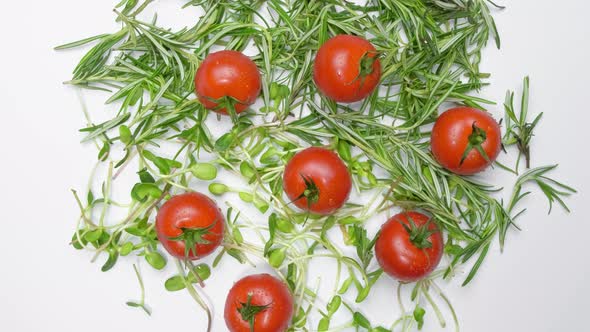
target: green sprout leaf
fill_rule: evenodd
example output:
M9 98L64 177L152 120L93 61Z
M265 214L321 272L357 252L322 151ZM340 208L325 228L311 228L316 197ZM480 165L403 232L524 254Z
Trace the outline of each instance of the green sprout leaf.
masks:
M424 318L426 311L422 307L418 306L417 305L413 312L413 316L418 325L418 329L421 330L424 324Z
M164 257L158 252L150 252L145 254L145 258L148 263L155 269L158 270L162 270L166 265L166 261Z

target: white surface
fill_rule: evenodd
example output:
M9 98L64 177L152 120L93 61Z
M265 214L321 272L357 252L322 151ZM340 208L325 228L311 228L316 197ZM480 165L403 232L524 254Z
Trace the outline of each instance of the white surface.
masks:
M57 44L114 29L112 1L39 0L32 10L30 2L12 1L4 4L0 18L2 37L0 96L1 100L0 138L2 189L0 199L2 216L0 250L2 266L0 276L0 330L5 331L156 331L179 330L202 331L204 317L186 293L166 293L161 283L172 272L156 273L143 267L148 303L155 311L151 319L138 310L127 308L124 302L139 297L139 290L131 266L133 259L120 263L114 271L101 274L99 264L89 264L89 254L75 251L68 245L78 211L68 189L83 188L96 155L92 147L79 145L77 129L85 124L75 92L59 83L67 79L81 52L55 53L51 48ZM530 211L519 221L523 231L510 233L505 253L501 256L495 246L474 282L464 289L458 286L460 280L444 286L459 315L463 332L522 331L582 331L587 329L586 313L590 305L590 258L587 241L590 225L587 220L590 177L587 169L589 132L587 123L590 119L587 105L590 45L590 26L586 22L590 2L569 0L559 1L520 0L509 3L508 9L495 15L503 43L501 52L489 47L484 57L483 70L492 73L492 86L483 92L483 96L502 102L506 89L520 88L523 75L530 74L532 82L531 112L546 112L533 143L533 160L536 165L560 163L556 176L575 186L581 193L567 201L574 212L567 216L559 209L547 217L547 204L540 194L526 201ZM215 273L206 286L216 308L215 331L225 331L221 312L225 295L233 280L255 270L226 260L221 273ZM373 302L360 308L376 321L387 323L397 309L393 304L393 286L383 279ZM93 113L101 113L100 97L88 101ZM427 331L442 331L430 316ZM163 6L176 9L180 1L161 1Z

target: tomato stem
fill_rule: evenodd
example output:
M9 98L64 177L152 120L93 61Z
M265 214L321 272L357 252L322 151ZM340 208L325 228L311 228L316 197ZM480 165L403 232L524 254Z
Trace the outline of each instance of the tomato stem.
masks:
M270 307L270 304L264 305L253 305L251 301L252 301L252 295L248 294L246 303L240 302L241 307L237 309L241 316L243 320L249 323L250 327L250 332L254 332L255 316L260 313L264 311Z
M168 238L173 241L180 241L184 242L185 248L185 257L187 260L190 254L198 257L198 254L196 246L199 244L210 244L211 242L204 238L204 236L211 233L210 230L216 225L217 219L212 224L206 227L185 228L183 227L180 228L182 232L179 236L173 237Z
M360 67L359 74L361 77L365 77L373 73L374 69L373 67L376 60L376 56L370 56L371 52L366 52L361 58L360 63Z
M304 175L300 174L305 184L305 189L298 197L291 201L291 203L295 202L304 198L306 199L307 205L307 209L310 210L312 205L318 202L320 195L320 191L317 185L313 179L309 176Z
M430 227L432 221L431 217L424 225L418 226L408 214L406 214L409 224L409 226L405 223L401 221L400 222L403 227L409 235L411 243L418 248L421 249L432 248L432 243L429 238L434 234L439 231L435 229L431 230Z
M348 84L353 84L360 79L359 89L362 88L366 77L372 74L374 70L374 64L377 59L379 52L374 52L366 51L362 56L359 62L358 75ZM372 53L375 56L371 56Z
M472 125L472 132L468 138L468 144L463 154L459 165L461 166L471 151L474 149L479 152L482 157L489 163L491 163L491 161L484 149L483 150L482 144L486 141L487 137L486 131L476 126L475 120Z

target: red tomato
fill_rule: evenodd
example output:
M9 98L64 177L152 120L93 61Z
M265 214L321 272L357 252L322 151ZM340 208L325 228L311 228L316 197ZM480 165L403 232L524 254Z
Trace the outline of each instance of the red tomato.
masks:
M286 331L292 318L294 309L294 300L286 284L274 277L268 274L260 274L248 276L238 281L230 290L226 300L224 316L226 324L230 332L282 332Z
M283 181L283 187L289 199L299 208L321 215L328 215L344 205L349 196L352 185L350 174L346 166L336 153L324 148L316 147L311 147L296 154L287 164L284 172Z
M195 76L195 87L198 98L205 108L215 111L222 114L227 114L227 106L222 99L226 98L225 103L232 102L235 109L236 113L240 113L254 103L260 92L261 88L261 77L257 66L250 58L237 51L226 50L213 53L207 56L198 69Z
M423 278L432 272L440 262L443 251L443 238L436 224L426 215L416 212L409 211L395 215L384 224L375 245L376 258L384 271L389 275L403 282L412 282Z
M442 113L436 121L431 134L431 150L437 161L445 168L457 174L464 175L472 175L485 169L494 162L501 150L501 132L499 124L486 112L468 107L457 107Z
M320 48L315 58L313 76L316 85L323 94L337 102L344 102L348 103L362 100L374 90L380 81L381 73L381 66L377 51L372 44L363 38L350 35L338 35L325 42Z
M220 210L214 202L206 196L197 192L192 192L175 196L168 200L159 210L156 219L156 230L158 238L164 247L172 256L180 258L187 258L192 260L201 258L211 253L221 244L223 237L225 221L224 217Z

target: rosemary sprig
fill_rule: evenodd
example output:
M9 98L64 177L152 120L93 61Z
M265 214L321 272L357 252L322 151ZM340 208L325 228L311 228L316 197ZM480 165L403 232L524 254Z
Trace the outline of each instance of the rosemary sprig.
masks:
M517 159L515 170L518 171L521 158L524 157L527 169L531 168L530 143L533 136L533 132L542 117L543 113L539 113L532 122L528 122L529 87L529 77L525 77L523 85L522 97L520 109L520 112L516 113L514 106L514 92L508 91L504 105L506 114L505 121L506 131L503 140L503 145L506 146L516 145L520 153Z

